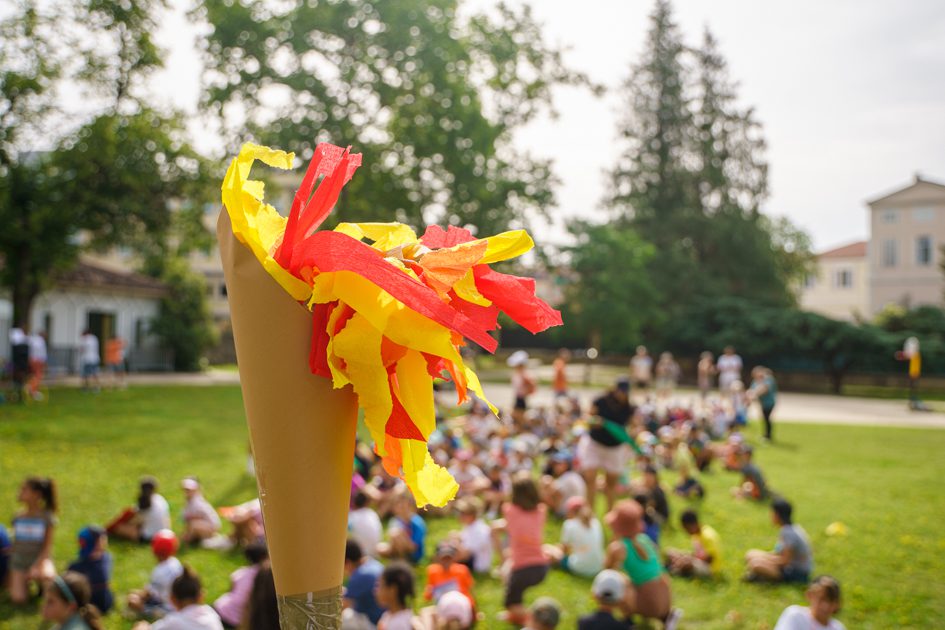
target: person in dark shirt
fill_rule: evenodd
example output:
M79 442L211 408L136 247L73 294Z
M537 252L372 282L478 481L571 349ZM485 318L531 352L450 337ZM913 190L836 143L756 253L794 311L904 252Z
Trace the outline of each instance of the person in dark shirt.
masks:
M628 379L620 378L612 389L592 403L590 431L580 440L578 457L581 471L586 480L589 505L594 505L598 473L605 473L605 492L608 508L612 507L615 500L618 480L625 470L628 459L628 445L634 442L627 433L627 429L636 409L629 401L630 383Z
M627 618L618 619L614 614L615 610L620 608L625 599L627 578L615 570L605 569L596 576L592 585L592 593L598 605L597 610L590 614L581 616L578 621L578 630L628 630L633 627L632 621Z
M69 570L82 574L87 578L91 586L91 601L100 611L104 615L113 607L114 597L110 587L110 581L113 563L111 555L107 550L107 535L103 528L96 526L87 526L78 533L79 554L78 559L69 566Z

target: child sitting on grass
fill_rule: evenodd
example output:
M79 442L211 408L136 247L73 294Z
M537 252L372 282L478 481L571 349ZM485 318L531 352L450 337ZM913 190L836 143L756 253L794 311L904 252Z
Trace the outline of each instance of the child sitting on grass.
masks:
M243 619L243 614L250 596L255 578L260 569L268 563L268 549L264 543L255 542L245 548L244 555L248 564L230 573L230 589L214 602L213 607L226 625L235 628L239 626Z
M567 571L585 577L594 576L602 569L604 557L604 540L603 531L599 521L594 515L583 496L571 497L566 503L567 517L562 528L560 545L544 545L545 554Z
M614 614L615 610L619 610L623 606L627 589L627 578L616 570L606 569L597 574L593 582L591 590L598 607L595 612L578 618L578 630L630 630L633 626L632 620L625 618L618 619Z
M170 597L175 609L160 620L151 625L141 621L134 626L133 630L205 630L224 630L220 618L213 608L203 603L204 594L199 577L190 567L186 567L178 577L173 581Z
M544 596L537 598L528 611L527 620L527 626L522 630L555 630L560 622L561 612L561 608L558 602L550 597Z
M423 630L418 618L414 614L410 604L415 592L414 577L411 567L403 562L393 562L382 572L377 589L377 602L387 610L381 617L378 623L378 630Z
M151 549L158 563L151 572L149 584L143 589L134 591L128 595L127 604L129 611L137 615L152 618L159 618L174 610L171 600L171 587L174 582L183 572L183 566L175 555L179 546L179 541L172 530L160 530L151 538Z
M491 529L480 516L482 509L482 501L477 497L467 497L457 501L458 520L463 526L462 530L450 536L457 547L457 560L465 564L475 573L481 574L488 573L491 569L493 553L493 545Z
M51 556L54 530L57 520L55 515L57 508L56 489L54 481L48 478L28 477L19 488L18 500L25 508L12 520L13 534L10 561L9 591L13 605L24 605L29 599L29 588L32 583L41 584L57 575Z
M61 575L57 575L52 578L45 589L44 603L42 609L42 615L45 620L55 622L50 630L103 630L99 612L97 608L90 602L91 590L87 580L83 575L71 571L67 571Z
M813 564L810 540L803 528L792 521L792 506L788 501L778 498L771 503L772 519L775 525L779 527L779 535L773 553L755 549L748 551L746 555L747 581L765 580L774 582L807 583Z
M688 508L682 513L680 520L682 527L691 536L692 552L688 553L676 550L668 550L667 555L668 560L667 567L672 575L705 577L718 576L721 570L721 547L718 533L708 525L700 525L696 512Z
M764 477L760 469L753 461L753 448L749 445L742 445L740 452L740 469L743 479L741 486L732 489L733 495L737 498L748 499L756 501L762 501L767 500L769 494Z
M833 617L839 612L841 605L841 595L839 582L831 576L824 575L814 579L806 591L806 598L811 606L807 607L796 605L789 606L784 610L779 618L774 630L845 630L845 625Z
M625 612L663 621L665 630L675 630L682 612L672 606L671 586L661 562L659 553L653 542L644 532L644 509L636 500L622 500L606 516L606 521L616 536L607 549L605 567L612 569L623 569L629 577L633 587L626 595Z
M199 481L194 477L185 477L180 484L186 498L186 502L182 515L185 525L185 530L183 536L183 542L190 544L197 544L203 542L211 542L221 529L221 521L216 511L203 495Z
M69 571L73 571L84 575L89 582L91 591L91 601L103 615L113 607L114 597L109 585L111 577L113 563L111 555L107 550L107 535L104 529L94 525L83 528L78 534L79 552L78 560L69 565Z
M388 526L388 532L389 542L379 544L377 550L379 555L386 558L406 560L413 564L417 564L425 556L425 545L427 529L424 519L415 513L415 501L409 494L403 494L397 497L393 505L393 516Z
M435 560L427 568L427 582L424 592L424 599L435 603L446 593L457 590L468 598L471 604L475 609L475 602L472 591L474 580L467 566L456 561L456 551L453 545L448 542L444 542L437 547Z

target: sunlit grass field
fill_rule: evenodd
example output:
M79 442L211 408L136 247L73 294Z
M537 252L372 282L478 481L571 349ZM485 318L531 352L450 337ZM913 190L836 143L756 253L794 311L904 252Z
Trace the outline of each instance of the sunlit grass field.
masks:
M779 424L776 445L757 445L756 458L775 490L795 503L796 520L812 535L817 572L831 573L842 582L845 598L841 618L848 628L934 628L945 619L945 498L945 431L864 427ZM0 522L8 526L15 511L18 485L29 474L49 475L58 481L61 505L53 557L61 570L76 556L75 533L87 523L103 523L134 501L139 476L155 474L177 520L184 501L177 484L184 475L200 476L210 501L218 506L235 504L255 496L255 480L246 474L247 437L238 387L141 387L93 395L73 390L52 390L49 403L22 407L0 405ZM716 582L673 581L674 600L685 612L681 628L771 628L785 605L803 602L803 589L741 583L743 553L751 547L771 548L777 535L765 506L734 501L728 493L737 478L717 468L702 478L709 494L698 507L704 521L718 529L724 544L724 579ZM566 612L561 628L574 628L578 615L592 611L588 582L554 570L544 584L528 592L527 601L545 593L558 599ZM227 588L229 573L242 564L241 553L185 549L180 558L200 572L210 602ZM115 561L113 588L121 601L123 593L144 584L154 563L147 547L114 541L110 544ZM478 581L475 595L487 618L480 628L503 627L494 617L501 606L502 586L496 579ZM0 628L39 628L38 605L14 611L5 593L0 596ZM685 502L673 500L674 526L664 532L663 546L686 547L687 541L674 521ZM428 549L458 524L454 519L431 519ZM849 535L828 538L824 528L836 520L848 525ZM105 619L108 628L128 628L131 624L114 611ZM556 541L561 523L550 521L545 539ZM663 485L671 488L676 478L667 472ZM748 437L757 437L756 426Z

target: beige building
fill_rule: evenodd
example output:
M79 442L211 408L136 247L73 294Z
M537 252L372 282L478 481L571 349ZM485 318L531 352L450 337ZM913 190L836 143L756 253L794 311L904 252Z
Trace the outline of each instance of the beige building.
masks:
M942 259L942 248L945 243L945 185L925 180L917 175L911 185L868 202L870 214L869 283L870 287L869 314L874 315L891 303L912 307L923 305L942 305L945 292L945 276L940 266Z
M803 309L841 320L855 320L864 318L868 315L870 306L869 291L868 246L866 240L850 244L817 254L817 270L806 278L800 293L800 304Z

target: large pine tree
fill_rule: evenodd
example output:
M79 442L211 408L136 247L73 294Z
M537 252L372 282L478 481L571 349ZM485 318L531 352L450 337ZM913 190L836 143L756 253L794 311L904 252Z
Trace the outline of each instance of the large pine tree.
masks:
M624 86L629 105L622 123L620 137L624 144L624 150L610 175L612 188L608 204L619 220L629 222L639 235L656 247L656 255L651 261L648 271L657 286L665 290L660 301L664 308L670 308L675 293L689 294L694 288L698 270L694 236L698 233L700 211L691 169L686 162L690 160L694 123L686 88L685 47L668 1L658 0L652 14L645 52Z
M700 48L691 51L685 45L673 18L669 0L657 0L644 52L625 86L628 108L619 133L625 149L611 173L612 189L607 201L619 220L628 224L657 248L647 270L661 292L660 304L665 316L682 318L697 304L721 296L740 296L770 304L787 305L793 302L789 281L801 268L793 263L790 269L783 269L784 261L805 260L808 245L801 232L781 229L759 211L768 193L764 135L753 111L738 105L736 87L729 78L725 62L708 30Z

